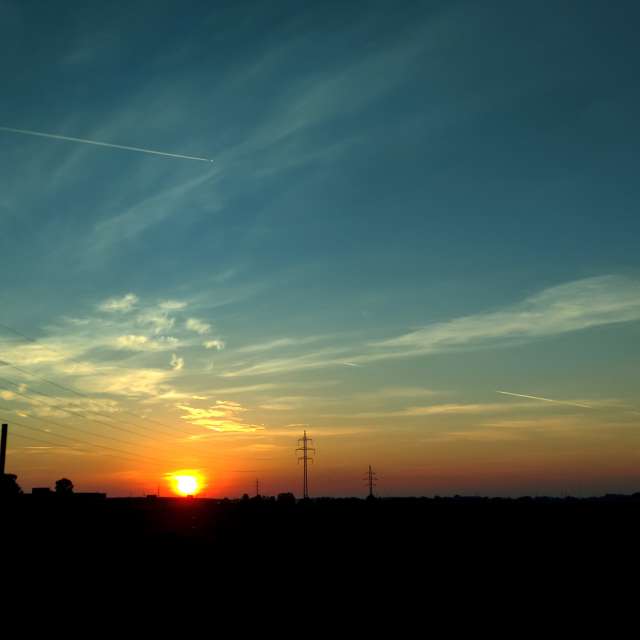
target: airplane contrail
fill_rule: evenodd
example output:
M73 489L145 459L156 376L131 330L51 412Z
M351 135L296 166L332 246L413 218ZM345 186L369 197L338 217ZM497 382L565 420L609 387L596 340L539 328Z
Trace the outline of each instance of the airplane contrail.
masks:
M157 155L168 157L212 163L214 160L207 158L184 155L143 148L115 144L86 139L72 137L55 134L34 131L0 126L0 131L29 135L81 143L119 149Z
M589 405L566 401L551 399L547 398L528 395L509 392L503 391L496 391L496 393L511 396L524 398L537 400L546 402L566 405L579 407L584 408L592 409L593 407Z

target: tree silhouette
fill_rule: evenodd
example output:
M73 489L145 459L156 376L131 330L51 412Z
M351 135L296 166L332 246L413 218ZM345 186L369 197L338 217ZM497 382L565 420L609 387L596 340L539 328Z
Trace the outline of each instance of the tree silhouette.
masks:
M22 491L20 487L17 482L17 476L14 474L3 474L0 478L0 496L5 497L11 497L16 496L22 494Z
M56 494L63 495L72 495L74 486L70 479L63 478L56 481L55 486L55 490Z

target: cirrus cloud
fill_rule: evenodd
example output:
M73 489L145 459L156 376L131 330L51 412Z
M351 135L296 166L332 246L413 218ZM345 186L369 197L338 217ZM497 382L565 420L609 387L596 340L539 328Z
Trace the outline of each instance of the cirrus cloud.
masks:
M120 298L114 297L105 301L98 306L100 310L108 312L126 312L131 310L137 303L139 299L134 293L129 293Z
M196 318L188 318L185 325L188 330L192 331L201 335L207 334L211 329L211 325L203 321Z

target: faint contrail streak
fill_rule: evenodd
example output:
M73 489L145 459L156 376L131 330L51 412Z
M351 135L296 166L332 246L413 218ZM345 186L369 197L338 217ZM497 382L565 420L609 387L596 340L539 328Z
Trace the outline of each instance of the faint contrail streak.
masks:
M149 149L115 144L54 134L13 128L0 126L0 131L16 133L42 137L81 143L119 149L132 151L168 157L205 162L214 162L212 159L165 152Z
M497 393L505 395L524 398L537 400L546 402L566 405L579 407L584 408L592 409L593 407L589 405L566 401L552 399L522 394L508 392L502 391L496 391Z

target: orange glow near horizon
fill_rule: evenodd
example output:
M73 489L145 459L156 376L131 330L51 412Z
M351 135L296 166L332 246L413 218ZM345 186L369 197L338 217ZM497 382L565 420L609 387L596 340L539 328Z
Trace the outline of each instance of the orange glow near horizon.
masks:
M167 475L170 482L172 490L177 494L182 496L195 495L199 493L203 488L204 483L200 474L196 472L186 471L181 471Z

